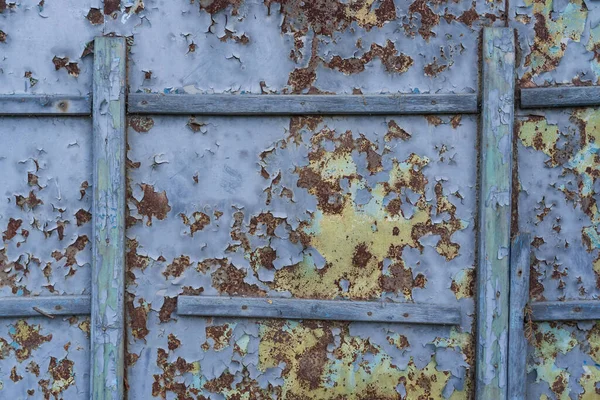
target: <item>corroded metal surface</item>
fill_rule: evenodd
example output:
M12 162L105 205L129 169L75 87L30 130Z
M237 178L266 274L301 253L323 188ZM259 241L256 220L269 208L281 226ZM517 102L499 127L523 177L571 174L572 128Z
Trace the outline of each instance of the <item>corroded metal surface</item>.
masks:
M515 0L509 2L509 26L517 28L521 53L518 76L521 87L543 86L559 84L569 84L582 85L597 84L600 76L600 4L592 0Z
M0 205L0 230L3 234L0 249L0 296L90 294L90 247L91 229L90 218L91 148L89 120L40 118L34 120L19 118L1 118L0 123L0 135L2 142L0 149L0 191L2 198ZM40 313L39 317L18 320L12 319L0 319L0 398L86 398L89 378L89 318L56 316L53 320Z
M473 92L477 87L478 33L482 25L503 26L505 21L505 1L360 0L351 3L343 0L312 1L256 0L209 0L168 2L163 0L127 1L114 0L81 2L72 0L1 0L0 5L0 81L4 93L46 93L85 94L91 91L91 77L93 42L94 36L113 34L126 36L132 46L130 76L132 89L153 91L287 93Z
M50 319L43 317L22 319L0 319L0 397L10 399L87 399L89 381L89 317L74 317Z
M87 2L72 0L47 1L41 0L0 0L0 88L0 94L23 93L58 94L88 94L91 90L92 59L89 45L95 36L102 35L102 26L94 25L86 18L87 7L94 3L101 4L101 0L94 0Z
M474 238L476 166L476 117L452 116L445 117L361 118L230 118L132 117L128 137L129 186L127 308L129 332L128 351L130 398L226 394L227 399L243 394L252 398L283 396L301 398L311 391L326 397L358 398L369 394L375 398L397 398L399 394L468 398L472 391L474 344L472 340ZM177 294L285 297L333 299L381 299L461 306L461 327L424 327L377 324L208 319L179 317L174 312Z
M0 123L0 133L2 144L0 151L0 193L2 197L0 204L0 230L2 234L2 244L0 248L0 296L16 296L46 294L89 294L90 283L91 193L91 144L90 135L91 125L88 119L63 119L41 118L31 120L20 118L1 118Z
M132 90L159 92L308 93L453 92L469 92L477 89L478 32L481 25L504 25L504 1L411 1L375 0L343 1L226 0L220 1L203 0L173 4L147 2L144 10L121 23L126 17L116 18L108 27L135 37L131 52L130 82ZM169 60L169 67L165 68L164 60Z
M530 231L532 235L532 259L530 281L530 300L597 300L599 293L598 285L600 273L599 213L597 209L599 165L598 152L600 112L594 108L540 112L535 115L521 117L518 124L519 168L519 180L520 188L518 217L520 231ZM530 325L529 334L533 348L530 353L529 372L529 389L533 399L544 394L552 398L596 398L594 387L600 382L594 362L587 356L600 343L597 336L591 335L593 323L558 324L550 322ZM588 385L584 395L582 391L584 385Z

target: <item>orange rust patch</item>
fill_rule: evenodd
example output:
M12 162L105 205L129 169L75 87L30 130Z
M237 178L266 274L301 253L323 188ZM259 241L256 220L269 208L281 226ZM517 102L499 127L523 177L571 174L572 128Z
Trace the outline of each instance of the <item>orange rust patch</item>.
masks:
M3 233L3 237L2 237L5 242L10 240L16 236L19 228L20 228L22 224L22 220L20 219L16 219L10 218L8 224L7 223L7 228Z
M192 215L193 221L184 214L182 212L180 215L185 225L190 227L190 231L192 238L195 232L203 230L211 222L210 217L206 214L202 212L194 212Z
M92 214L89 212L83 209L79 209L76 213L75 215L77 223L77 226L81 226L88 222L92 220Z
M211 275L212 279L212 286L217 289L220 293L235 296L258 296L262 297L266 295L265 291L261 289L255 284L250 284L244 281L247 273L243 270L238 269L229 263L225 266L220 267Z
M142 182L141 187L144 193L141 201L137 202L136 206L139 214L148 218L146 225L148 226L152 226L152 218L155 217L160 220L164 220L171 209L168 203L167 195L165 191L161 192L155 192L153 185L143 184Z
M179 257L174 259L172 263L167 266L166 270L162 273L167 279L172 276L173 277L180 277L183 273L191 264L189 256L182 255Z
M25 197L21 195L15 195L16 204L22 209L26 206L31 210L35 209L39 205L43 204L43 201L38 199L35 194L33 190L32 190L27 197Z
M164 297L163 304L159 312L159 319L161 323L164 323L172 320L171 315L175 311L177 304L177 297Z
M154 121L151 117L147 116L132 116L128 118L129 126L137 132L140 133L145 133L149 131L154 125Z
M388 131L383 139L387 142L392 141L390 140L396 139L407 140L411 138L410 134L399 126L393 119L388 122Z
M40 347L43 343L52 341L52 333L45 336L40 334L40 325L30 325L24 320L18 320L14 326L14 333L8 333L17 345L15 349L16 358L20 363L30 357L32 351Z
M134 305L134 295L128 294L128 300L126 304L127 311L129 315L128 325L133 337L140 340L144 339L148 335L149 331L147 327L147 320L150 307L142 298L136 300L140 306L136 307Z

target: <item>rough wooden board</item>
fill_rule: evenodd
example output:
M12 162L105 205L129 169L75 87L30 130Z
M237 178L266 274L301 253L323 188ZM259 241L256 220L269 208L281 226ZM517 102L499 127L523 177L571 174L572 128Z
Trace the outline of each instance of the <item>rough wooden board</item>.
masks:
M0 297L0 317L17 317L40 316L46 316L51 317L59 315L90 315L91 301L90 296L79 296L66 295L62 296L34 296L12 297Z
M508 363L508 398L511 400L524 399L526 394L526 383L527 373L526 369L527 341L524 330L524 311L529 299L530 244L531 242L531 235L527 233L522 233L515 238L511 246L510 287L509 348Z
M483 28L483 78L480 153L480 174L477 291L476 399L507 399L507 375L509 308L509 255L510 241L512 166L512 141L514 110L514 66L515 58L514 31L509 28Z
M186 114L225 115L290 115L313 114L325 115L380 114L435 114L478 113L477 94L451 94L437 95L421 94L393 96L387 95L198 95L129 94L128 99L128 112L142 114Z
M36 115L76 116L91 115L91 98L87 96L40 95L0 95L0 116Z
M349 301L266 298L216 297L205 296L178 296L177 314L188 316L262 318L297 319L385 322L442 325L461 324L460 308L431 304Z
M581 87L567 86L562 87L527 88L521 89L521 108L545 108L568 107L595 106L600 105L600 87L596 86Z
M126 150L125 129L126 125L125 110L125 75L126 47L124 38L97 37L95 41L93 87L93 215L92 307L91 328L91 352L92 368L91 397L95 400L122 399L124 392L124 280L125 256L125 164Z
M600 301L594 300L586 301L563 301L535 302L531 303L533 321L573 321L596 320L600 320Z

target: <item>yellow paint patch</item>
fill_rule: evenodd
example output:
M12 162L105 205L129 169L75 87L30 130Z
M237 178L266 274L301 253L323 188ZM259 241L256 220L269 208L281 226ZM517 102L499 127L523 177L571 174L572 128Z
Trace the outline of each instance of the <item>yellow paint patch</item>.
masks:
M571 350L577 345L577 341L574 335L570 332L558 326L554 327L547 323L538 323L533 335L534 359L534 364L528 365L528 372L535 370L537 375L536 382L542 381L546 382L559 400L568 400L570 392L568 385L570 374L566 369L559 368L555 363L557 357L559 353L565 354Z
M583 389L583 393L580 394L578 398L581 400L593 400L597 399L600 395L599 390L595 387L600 386L600 369L594 366L583 366L584 372L579 381L579 383Z
M529 80L534 76L544 72L551 71L555 69L564 55L566 48L566 44L569 40L579 42L585 26L588 11L582 0L571 0L561 12L553 12L553 0L524 0L525 6L530 7L533 18L528 24L535 24L535 33L534 42L530 47L530 52L525 59L525 65L530 70L524 75L523 80Z
M303 324L295 322L274 322L263 325L260 330L259 361L259 370L264 371L284 363L282 398L357 399L371 398L382 399L395 399L399 396L396 389L399 384L404 385L408 399L415 399L443 398L442 393L451 375L436 369L436 363L433 358L423 369L418 369L411 358L405 370L400 370L392 363L392 359L377 346L366 339L350 336L344 324ZM467 391L455 393L455 399L469 398ZM341 331L338 342L334 339L333 326Z
M559 137L559 133L558 126L548 124L545 119L536 119L538 118L524 121L520 124L519 137L524 146L531 147L539 151L541 151L552 158L555 155L556 147Z

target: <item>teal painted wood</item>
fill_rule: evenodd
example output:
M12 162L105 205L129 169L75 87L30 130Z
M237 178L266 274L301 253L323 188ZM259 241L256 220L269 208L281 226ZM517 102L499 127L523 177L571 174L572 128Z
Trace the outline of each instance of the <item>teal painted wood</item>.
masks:
M446 305L379 302L334 300L291 299L285 298L256 298L199 296L178 296L177 314L187 316L261 318L328 320L403 323L438 325L456 325L461 323L460 307L444 306Z
M483 64L482 89L482 104L479 175L480 182L479 203L478 258L477 283L476 399L502 400L507 398L507 377L509 298L509 256L510 240L512 165L512 142L514 111L514 69L515 55L514 32L511 28L483 28L482 60Z
M511 400L520 400L526 398L526 382L527 374L526 370L527 340L525 336L524 328L525 308L529 299L530 251L531 235L528 233L522 233L515 238L511 246L510 285L509 299L510 305L509 328L508 385L508 398Z
M95 41L93 81L93 236L92 290L91 345L91 398L95 400L122 399L124 392L124 318L125 216L126 179L125 172L126 143L125 134L126 121L125 110L125 79L126 46L124 38L97 37Z

